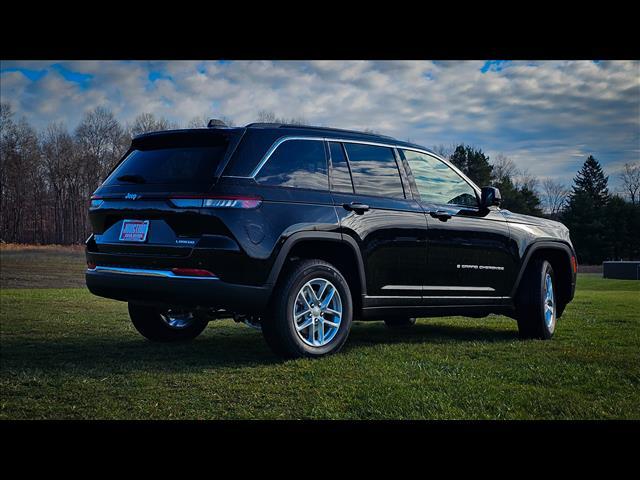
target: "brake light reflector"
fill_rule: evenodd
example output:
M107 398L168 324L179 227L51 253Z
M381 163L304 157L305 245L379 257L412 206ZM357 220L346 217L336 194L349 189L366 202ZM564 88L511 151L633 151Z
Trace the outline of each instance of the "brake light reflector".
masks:
M574 255L573 257L572 255L571 260L571 264L573 271L573 273L577 273L577 267L578 269L577 262L577 261Z
M176 275L183 276L209 277L216 277L213 273L207 270L202 269L186 268L172 268L172 273Z
M92 195L90 199L90 208L97 208L101 206L103 204L104 200L100 197L98 196Z
M187 196L183 197L174 197L170 198L171 203L178 208L231 208L250 209L259 207L261 205L261 201L260 197L240 196L201 197L192 196Z

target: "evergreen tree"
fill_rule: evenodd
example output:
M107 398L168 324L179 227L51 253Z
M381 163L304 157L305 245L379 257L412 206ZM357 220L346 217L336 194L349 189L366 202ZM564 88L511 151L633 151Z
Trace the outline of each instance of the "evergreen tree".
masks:
M481 187L490 185L492 177L493 166L489 164L489 158L482 151L462 144L457 146L454 152L450 157L450 161L457 167L475 183Z
M609 199L608 184L608 177L604 175L602 168L597 160L591 154L589 156L574 179L574 184L570 199L576 195L584 193L592 200L595 206L600 207L605 206Z
M578 256L579 262L588 264L601 263L609 255L605 233L606 207L609 201L608 181L598 161L590 154L575 178L567 207L561 218L570 231Z

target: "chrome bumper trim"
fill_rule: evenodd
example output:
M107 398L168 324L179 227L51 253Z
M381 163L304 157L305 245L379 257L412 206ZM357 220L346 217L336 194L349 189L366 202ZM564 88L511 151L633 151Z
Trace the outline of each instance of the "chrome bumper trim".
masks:
M177 279L202 280L219 280L219 277L189 276L183 276L174 274L171 270L137 269L139 268L112 267L102 266L97 266L93 269L87 269L87 273L108 273L129 275L146 276Z

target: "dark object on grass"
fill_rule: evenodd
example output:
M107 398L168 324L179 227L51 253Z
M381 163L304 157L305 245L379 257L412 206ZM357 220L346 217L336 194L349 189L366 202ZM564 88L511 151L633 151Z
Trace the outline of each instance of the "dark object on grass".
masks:
M603 263L603 278L621 279L640 280L640 261L607 261Z

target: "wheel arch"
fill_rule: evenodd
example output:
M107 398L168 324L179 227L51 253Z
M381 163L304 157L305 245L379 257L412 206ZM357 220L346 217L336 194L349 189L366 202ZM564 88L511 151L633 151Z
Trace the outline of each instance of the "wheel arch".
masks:
M275 286L287 267L287 260L299 258L315 258L324 260L336 266L345 277L352 292L352 297L354 304L354 313L359 312L362 302L362 297L366 292L366 282L364 265L358 245L353 238L332 232L298 232L289 237L282 246L276 258L268 278L268 284Z
M534 242L528 249L525 255L522 263L511 294L511 298L516 298L524 273L534 260L538 258L542 258L550 262L556 278L560 300L558 307L558 317L560 317L565 307L573 297L573 286L574 284L571 257L575 255L571 247L567 244L560 242L548 241Z

